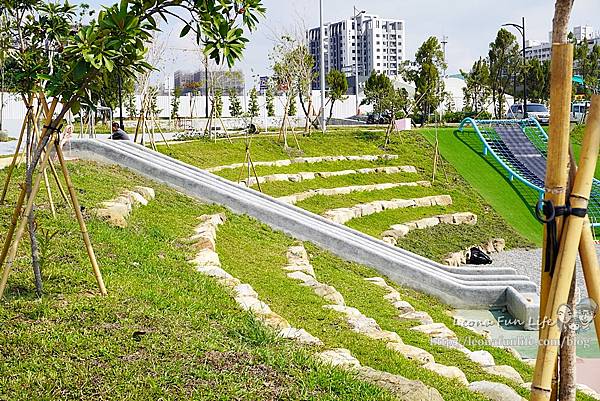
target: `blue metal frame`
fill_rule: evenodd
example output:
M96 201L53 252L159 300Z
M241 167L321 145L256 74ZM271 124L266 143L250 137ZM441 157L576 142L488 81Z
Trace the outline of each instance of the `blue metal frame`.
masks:
M516 178L530 188L536 191L540 194L540 198L542 198L544 194L544 189L533 184L516 172L499 157L490 146L480 131L477 123L506 122L515 122L524 123L530 120L535 120L539 127L539 123L535 119L515 120L475 120L471 118L466 118L461 123L459 127L459 131L463 132L465 126L469 124L472 125L484 146L484 155L491 153L496 160L509 173L511 181Z
M548 136L546 132L535 118L524 119L520 120L475 120L471 118L465 118L461 123L458 129L463 132L465 127L470 124L473 127L484 146L483 152L485 156L490 152L494 158L509 174L509 178L511 181L516 178L528 187L538 192L540 199L543 199L545 190L533 184L517 173L498 156L490 146L478 127L478 123L488 124L491 123L506 123L510 122L514 123L518 123L523 126L530 122L534 122L537 127L547 142ZM592 227L600 227L600 222L595 222L591 219ZM600 185L600 180L594 179L595 184Z

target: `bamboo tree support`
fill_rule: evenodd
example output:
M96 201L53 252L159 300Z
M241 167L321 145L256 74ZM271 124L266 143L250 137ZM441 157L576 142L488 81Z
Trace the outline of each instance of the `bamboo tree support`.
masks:
M243 164L240 169L240 172L238 178L238 184L241 183L241 179L245 169L247 170L247 179L246 184L248 188L249 186L250 180L253 174L257 184L259 192L262 192L262 190L254 164L252 160L250 148L251 140L247 135L246 140L246 144L245 142L246 147L245 156Z
M566 219L564 231L560 244L555 273L552 279L545 310L549 320L543 324L540 330L540 343L537 356L535 372L532 383L532 401L545 401L550 400L552 393L552 380L556 370L558 352L560 347L560 326L556 324L559 306L567 302L571 283L574 272L577 254L582 236L587 230L591 236L591 229L589 225L583 226L587 221L585 215L573 214ZM587 210L597 160L600 147L600 96L594 96L592 102L590 113L582 147L581 164L575 178L570 198L570 205L573 210Z
M6 177L1 197L0 198L0 204L4 204L8 190L14 169L17 163L19 157L20 151L28 120L31 113L31 109L29 107L25 118L23 121L19 137L17 143L16 147L11 163L8 168Z
M548 162L545 180L545 200L550 201L556 206L565 205L568 180L569 162L570 109L572 90L573 58L573 44L559 44L555 43L552 48L550 106L552 113L549 130L548 148L547 157ZM553 251L547 249L547 233L544 229L542 260L542 269L540 291L540 322L550 315L545 309L549 294L551 278L551 270L545 268L547 261L547 253ZM556 216L556 238L559 244L562 235L563 223L563 216Z
M16 231L11 227L5 239L4 247L0 259L0 267L4 266L0 283L0 300L3 296L8 278L12 269L13 264L17 254L18 246L27 225L29 213L32 210L34 201L40 187L42 175L38 174L35 179L32 186L31 191L24 210L20 214L20 208L15 208L15 214L22 216L21 220ZM47 151L40 165L40 169L43 169L49 158L53 142L50 140ZM23 184L19 199L24 198L27 190Z
M52 214L52 215L55 220L56 216L56 212L54 203L48 178L47 171L44 169L42 172L44 182Z
M592 230L584 229L582 235L579 250L584 278L589 297L598 303L600 303L600 267L597 256ZM597 313L594 320L595 328L598 340L600 343L600 313ZM586 216L584 222L584 227L591 227L589 217Z
M56 151L61 167L62 172L69 192L72 204L81 232L92 267L101 295L108 295L105 286L89 236L85 222L82 214L80 205L67 168L62 150L59 144L59 137L55 140L57 144Z

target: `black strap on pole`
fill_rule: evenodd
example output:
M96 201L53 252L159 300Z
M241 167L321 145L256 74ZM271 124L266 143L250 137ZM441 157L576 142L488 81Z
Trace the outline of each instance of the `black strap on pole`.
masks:
M536 206L536 217L541 223L546 225L546 236L545 259L544 271L550 273L550 276L553 276L559 251L559 244L557 230L556 217L567 217L571 215L582 218L586 216L588 212L588 208L571 208L569 204L562 206L554 206L551 200L540 199Z

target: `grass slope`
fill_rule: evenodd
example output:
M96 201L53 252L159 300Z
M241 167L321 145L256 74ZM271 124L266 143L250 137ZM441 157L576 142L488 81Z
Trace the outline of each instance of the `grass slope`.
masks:
M473 130L467 130L463 133L456 132L452 129L439 129L438 134L439 149L443 158L449 162L460 174L495 210L500 215L524 237L539 246L541 239L541 227L533 215L533 210L538 195L526 186L515 181L511 182L502 167L489 156L485 157L482 152L482 146ZM435 130L425 130L420 133L433 144L435 143Z
M88 211L100 201L110 199L123 190L142 183L156 188L157 198L147 206L134 209L126 229L114 228L88 215L88 227L109 292L107 297L99 297L76 223L68 209L60 206L58 220L50 219L47 205L40 199L38 223L41 241L45 231L59 233L54 239L43 246L45 296L38 300L34 295L27 240L22 244L14 273L10 278L6 297L0 301L0 399L20 400L87 399L142 400L154 399L251 400L297 399L332 400L362 399L393 400L388 393L357 380L349 374L317 364L310 355L312 351L277 339L251 316L238 308L227 292L214 281L195 272L185 260L194 254L191 248L179 241L192 233L199 215L223 210L218 207L200 204L167 188L115 167L104 167L91 163L71 163L70 168L83 205ZM1 207L1 236L6 232L15 190L8 205Z
M471 211L479 216L479 225L463 227L440 226L432 230L416 231L399 241L399 246L422 255L441 261L449 253L499 237L506 238L509 247L527 246L533 244L511 228L461 176L450 164L444 162L438 172L437 179L432 188L420 188L400 187L389 190L368 192L337 196L315 196L297 205L316 213L322 213L326 210L339 207L346 207L361 203L394 198L408 198L440 194L451 194L455 204L448 208L420 208L388 211L352 221L348 225L377 237L392 225L439 213ZM277 197L314 189L380 183L432 180L434 147L418 133L411 132L393 136L388 152L399 156L396 160L371 162L359 161L328 162L311 164L295 164L281 168L257 167L259 175L288 172L309 171L330 171L389 165L415 165L419 174L359 174L302 181L297 183L285 181L264 183L260 186L265 193ZM328 134L316 133L310 136L298 138L304 156L381 154L384 133L359 129L331 130ZM245 146L237 140L232 144L225 142L195 141L160 149L165 153L201 167L220 165L243 161ZM290 150L289 154L284 152L276 137L259 136L252 140L253 160L275 160L299 155L298 150ZM229 179L237 180L239 172L235 170L224 170L216 174Z

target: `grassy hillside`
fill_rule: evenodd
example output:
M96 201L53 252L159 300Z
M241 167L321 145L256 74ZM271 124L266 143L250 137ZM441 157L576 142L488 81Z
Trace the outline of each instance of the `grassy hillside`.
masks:
M9 280L6 297L0 301L0 354L0 399L13 400L94 399L129 400L165 399L240 400L310 399L323 400L369 399L386 400L394 399L388 393L358 380L344 372L317 364L307 349L279 340L251 316L238 308L225 289L211 279L198 274L186 261L195 252L181 240L191 235L200 215L223 210L219 207L200 204L185 196L119 168L78 161L69 165L83 206L87 212L101 201L110 199L136 185L150 185L156 189L157 197L147 206L134 209L126 229L115 228L86 214L88 226L109 293L107 297L99 296L75 221L66 207L60 206L57 221L50 218L47 202L40 196L38 224L41 243L45 233L59 233L42 247L45 294L42 299L35 298L27 241L22 244L14 273ZM0 234L3 238L7 228L15 191L14 185L10 202L1 208L2 222Z
M385 343L355 333L340 314L321 308L326 302L312 291L285 276L286 249L297 241L248 217L231 214L219 206L203 204L125 170L84 161L69 164L109 292L107 298L98 295L76 224L67 207L59 206L58 220L50 218L47 203L40 197L38 224L40 234L58 232L57 237L43 245L45 296L40 300L34 297L26 240L20 250L15 273L10 278L7 297L0 301L0 320L4 326L0 338L0 399L84 399L145 400L149 399L248 400L389 400L396 399L387 392L358 380L351 374L318 364L312 356L320 347L303 347L281 340L233 302L229 292L213 280L198 273L185 261L196 253L186 241L203 214L226 211L228 220L217 232L217 249L224 269L253 287L264 301L296 327L304 328L324 341L324 348L349 348L363 365L418 380L438 390L446 401L485 401L459 382L442 377L386 348ZM384 297L385 291L363 280L378 274L373 269L343 260L311 244L305 243L318 279L340 290L348 306L359 308L365 315L376 319L383 329L397 332L406 343L429 351L438 363L459 367L470 381L487 380L505 383L525 397L530 392L514 381L488 373L457 350L433 344L426 335L409 330L418 322L398 320L398 312ZM155 187L158 196L148 206L135 208L125 229L115 228L88 213L100 201L110 199L137 184ZM448 308L433 298L393 284L404 300L454 331L464 343L479 343L482 338L466 329L455 325ZM471 350L487 349L498 363L513 366L526 382L531 379L531 368L504 349L474 345ZM0 233L5 234L15 190L8 205L0 209L3 223Z
M449 253L499 237L506 238L508 247L519 247L531 245L535 236L526 230L517 231L507 223L507 218L496 212L495 207L478 193L473 184L461 176L462 172L455 170L451 164L442 161L432 187L399 187L383 191L359 192L345 195L325 196L316 196L299 203L299 207L321 214L330 209L347 207L379 200L404 199L443 194L452 195L453 205L442 207L430 207L388 210L369 216L351 220L348 225L376 237L393 225L439 214L470 211L478 215L478 224L474 226L454 226L442 225L426 230L416 230L399 240L398 246L440 261ZM370 161L346 161L296 164L280 167L257 166L256 170L259 176L282 173L333 171L370 167L412 165L417 168L418 174L405 173L393 174L359 174L293 182L287 181L268 182L261 185L262 190L267 194L278 197L320 188L329 188L380 183L433 180L433 145L417 131L394 135L386 153L397 155L399 159ZM385 152L381 147L384 137L383 131L368 131L361 129L335 129L326 134L315 133L308 137L297 137L301 149L289 149L285 152L275 136L260 136L253 138L251 145L253 161L270 161L299 156L361 155L377 155ZM243 140L235 140L233 144L223 141L216 143L206 140L158 147L162 152L200 167L210 167L243 162L245 147ZM240 172L236 168L217 172L220 176L235 181L239 180ZM489 176L490 185L502 179L497 176ZM288 143L296 144L291 137Z
M541 226L534 216L534 207L538 198L537 193L519 182L515 181L511 182L505 171L491 156L485 157L482 152L483 148L474 131L466 130L462 133L452 129L437 129L440 153L458 172L494 209L501 216L523 236L539 246L541 242ZM436 130L431 129L420 132L430 143L435 144Z

